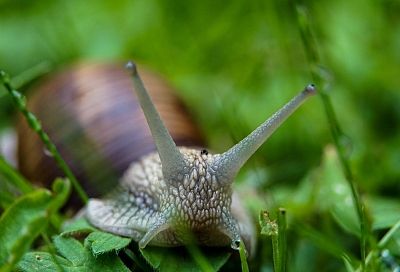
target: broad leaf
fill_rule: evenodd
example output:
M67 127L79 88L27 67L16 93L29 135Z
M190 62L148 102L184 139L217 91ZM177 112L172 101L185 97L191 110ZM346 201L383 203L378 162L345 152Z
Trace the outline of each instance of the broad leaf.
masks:
M84 243L85 247L90 248L92 252L95 256L109 252L113 251L117 252L121 249L127 247L132 240L132 239L115 235L113 234L100 231L90 225L86 219L82 217L63 226L63 231L60 235L64 237L85 234L89 234L85 239Z
M319 204L321 209L329 211L337 222L345 230L358 236L360 235L360 231L359 222L355 206L350 187L344 176L336 151L333 147L328 146L325 151L323 164L319 170L320 172L315 176L318 180L320 187Z
M19 270L24 271L39 271L44 272L63 271L67 271L67 269L72 263L61 257L52 255L46 252L29 252L31 253L26 253L18 264Z
M19 269L23 271L39 271L43 272L58 271L74 272L79 271L79 272L92 271L118 271L125 272L130 271L122 262L116 254L104 254L95 258L91 252L78 241L71 237L66 237L58 236L53 240L57 250L63 257L44 252L34 252L25 254L18 266Z
M393 226L396 222L400 220L400 202L398 199L380 198L377 197L368 199L368 207L371 212L373 221L373 225L372 226L374 230L389 228Z
M118 252L119 250L128 246L132 240L128 238L117 236L110 233L96 231L89 234L85 241L85 246L90 248L92 252L95 256L109 252L113 251Z
M147 247L140 252L145 259L154 269L158 269L162 271L202 271L201 266L203 260L207 261L206 267L210 267L211 271L216 271L225 264L231 254L230 251L223 248L207 248L206 254L196 249L188 252L183 248L173 248ZM92 227L83 217L64 226L62 236L66 238L71 235L80 234L89 234L85 239L84 243L86 250L90 250L92 254L98 259L104 255L111 255L128 246L131 241L131 239L114 235L109 233L99 231ZM64 242L72 244L66 249L62 246L56 246L64 257L70 256L71 258L75 255L72 253L65 253L68 248L72 249L78 244L71 242ZM76 252L80 249L74 249ZM56 242L61 238L57 238ZM203 256L196 255L200 254Z
M68 236L78 234L87 234L97 230L97 229L90 225L87 220L83 217L78 219L77 219L70 222L66 223L62 226L62 231L61 236Z
M60 254L61 255L67 259L74 265L79 266L79 265L83 265L86 260L86 251L85 249L79 241L71 237L67 237L57 236L53 239L55 247Z
M59 256L54 256L49 253L45 252L33 252L25 254L18 267L21 271L32 272L30 271L51 272L57 271L74 272L90 272L95 271L114 272L128 272L130 271L122 262L116 255L105 255L97 258L93 257L88 251L86 262L80 265L75 265L71 262Z

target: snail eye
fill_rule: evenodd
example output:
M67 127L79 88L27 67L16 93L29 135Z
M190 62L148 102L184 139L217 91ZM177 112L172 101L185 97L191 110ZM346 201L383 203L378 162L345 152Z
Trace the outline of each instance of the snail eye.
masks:
M201 151L201 155L208 155L208 151L206 149L202 149Z

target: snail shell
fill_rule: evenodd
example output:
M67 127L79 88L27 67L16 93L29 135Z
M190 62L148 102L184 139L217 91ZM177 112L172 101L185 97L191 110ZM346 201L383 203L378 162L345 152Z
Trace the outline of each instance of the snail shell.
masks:
M88 195L93 197L100 196L107 192L117 184L119 179L132 162L156 149L149 129L142 111L136 97L133 93L133 87L131 79L124 69L122 64L114 63L86 63L75 65L63 71L49 75L31 90L31 95L28 99L28 107L40 120L44 129L56 145L61 154L78 178ZM148 89L160 114L176 143L181 146L202 146L202 138L200 133L186 109L168 84L158 76L148 71L141 69L142 78ZM29 179L46 187L57 177L63 175L46 151L38 137L21 118L18 125L18 162L21 172Z

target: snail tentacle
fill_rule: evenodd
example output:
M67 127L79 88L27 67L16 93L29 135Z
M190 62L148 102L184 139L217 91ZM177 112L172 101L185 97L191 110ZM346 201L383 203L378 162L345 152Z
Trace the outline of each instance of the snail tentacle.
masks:
M233 182L234 178L240 169L244 164L255 152L284 121L311 95L315 94L316 90L314 84L309 84L296 96L276 112L246 137L237 144L219 156L215 161L213 167L218 174L219 178L222 182L231 183Z
M173 180L182 170L186 166L182 155L177 148L175 143L160 117L147 91L144 86L142 81L137 71L136 65L132 62L128 62L126 68L131 72L132 78L136 93L150 129L159 154L161 159L164 176L167 182Z
M239 226L236 220L231 214L232 213L224 213L222 217L222 223L220 227L219 228L220 231L230 238L231 242L231 248L237 250L239 249L239 246L241 239L240 231Z
M140 240L138 244L140 248L145 248L157 235L163 231L164 231L171 227L165 218L162 214L160 214L155 218L155 222Z

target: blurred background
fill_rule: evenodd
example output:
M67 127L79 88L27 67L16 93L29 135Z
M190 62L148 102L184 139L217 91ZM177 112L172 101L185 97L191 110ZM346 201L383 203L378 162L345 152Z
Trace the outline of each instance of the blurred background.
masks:
M17 79L22 78L35 66L50 71L84 60L119 60L134 59L162 75L174 87L195 118L206 138L210 149L220 153L240 140L311 81L310 68L300 34L296 9L301 7L307 10L321 60L318 73L325 79L322 88L330 97L339 123L345 135L341 140L361 194L366 203L375 239L379 239L384 229L393 225L400 215L400 15L400 2L396 0L280 1L164 1L158 0L136 1L48 1L0 0L0 67ZM358 238L346 220L340 218L346 207L338 207L339 212L332 212L332 208L341 198L336 198L328 180L335 184L344 179L333 148L331 134L320 97L310 100L275 133L260 149L240 174L238 184L259 192L256 202L249 203L257 222L257 211L282 206L287 208L290 222L302 221L308 227L320 232L327 241L336 240L341 248L337 252L307 236L311 230L296 231L296 226L293 222L289 250L289 262L293 271L304 269L316 270L322 263L328 272L343 268L343 261L335 254L343 250L359 258ZM0 134L13 125L15 110L4 89L0 86ZM253 266L268 272L272 266L270 242L267 238L260 238L258 258ZM386 218L391 215L391 221L382 223L376 216ZM21 90L29 89L29 81ZM390 210L390 215L380 212Z

